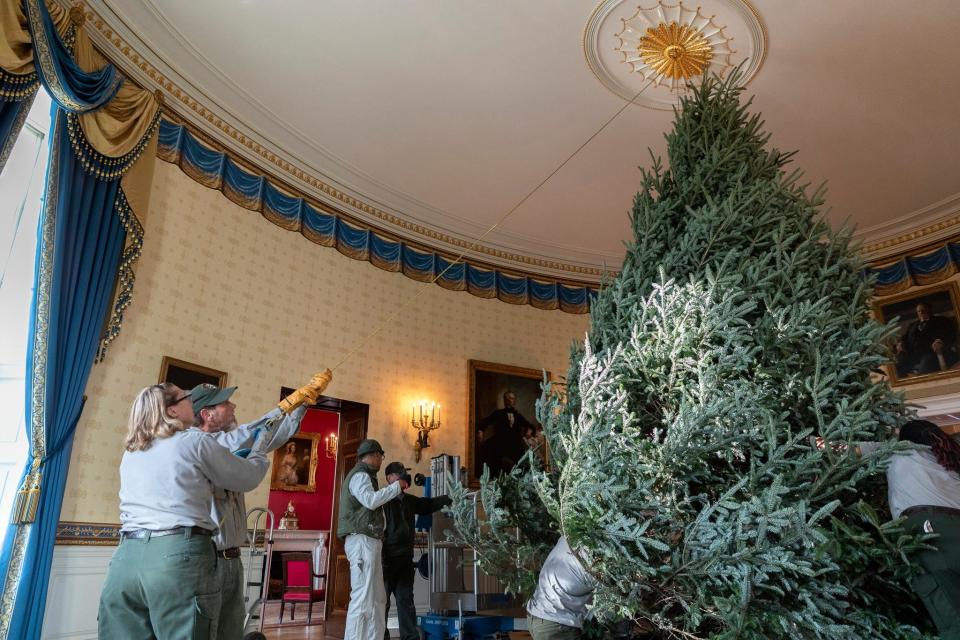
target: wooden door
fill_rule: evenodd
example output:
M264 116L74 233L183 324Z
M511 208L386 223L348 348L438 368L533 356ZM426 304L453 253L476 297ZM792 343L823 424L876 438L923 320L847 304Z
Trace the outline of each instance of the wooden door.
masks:
M330 561L328 565L328 593L325 604L328 620L331 613L346 613L350 598L350 572L342 541L337 536L337 525L339 513L341 489L344 477L356 464L359 444L367 437L368 405L344 401L341 406L335 489L333 506L332 537L330 544Z

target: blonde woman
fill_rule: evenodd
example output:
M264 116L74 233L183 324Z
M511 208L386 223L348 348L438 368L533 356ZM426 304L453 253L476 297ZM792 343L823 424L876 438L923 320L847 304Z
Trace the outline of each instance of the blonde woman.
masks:
M143 638L171 639L215 638L220 601L213 536L218 524L210 517L214 486L244 493L257 487L269 466L264 451L255 445L247 458L235 456L200 429L186 427L195 420L189 394L169 382L142 389L132 405L120 468L120 500L121 542L110 563L99 606L99 636L100 640Z

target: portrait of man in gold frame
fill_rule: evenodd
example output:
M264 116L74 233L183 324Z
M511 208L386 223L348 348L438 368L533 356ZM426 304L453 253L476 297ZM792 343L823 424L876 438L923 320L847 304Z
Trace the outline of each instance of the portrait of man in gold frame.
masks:
M298 433L292 437L281 447L273 452L271 483L271 490L308 492L312 493L316 491L316 474L318 463L319 433Z
M938 285L911 290L895 296L873 299L873 307L876 318L883 323L893 320L897 323L897 331L891 342L892 361L885 366L892 384L901 385L960 375L960 291L955 281Z
M468 406L465 466L467 470L467 481L472 486L477 486L485 463L490 469L492 478L508 471L528 449L533 449L544 464L548 462L548 451L542 428L536 418L536 402L539 398L544 377L551 380L551 374L542 370L474 360L469 360Z

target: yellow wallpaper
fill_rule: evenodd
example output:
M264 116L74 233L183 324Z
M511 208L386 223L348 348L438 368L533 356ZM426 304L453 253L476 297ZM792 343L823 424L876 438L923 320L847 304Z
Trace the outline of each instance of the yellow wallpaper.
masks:
M416 282L313 244L228 201L219 192L201 186L170 164L158 161L134 296L119 337L111 346L105 362L94 367L86 392L88 400L76 434L61 521L118 522L118 468L128 408L137 390L156 381L164 354L228 372L240 421L257 417L274 406L281 386L297 386L317 370L333 365L402 304L405 312L336 371L327 395L370 404L370 435L381 440L389 459L400 459L420 471L427 471L429 456L444 452L464 454L468 359L476 359L565 373L570 342L582 338L588 327L588 317L507 304ZM414 431L408 425L410 403L426 396L444 406L444 426L430 436L431 446L420 465L413 464ZM248 506L265 505L269 481L248 496ZM408 301L423 288L427 289L414 306Z

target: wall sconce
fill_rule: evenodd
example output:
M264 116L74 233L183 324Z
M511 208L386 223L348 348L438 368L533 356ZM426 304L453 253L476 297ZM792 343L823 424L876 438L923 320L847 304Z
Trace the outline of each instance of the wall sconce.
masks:
M337 454L338 446L338 436L335 434L331 434L326 436L324 440L325 444L325 449L326 457L331 458L336 458Z
M415 404L411 408L411 426L418 431L417 440L414 446L415 456L416 463L420 461L422 449L429 448L429 432L437 429L441 426L440 415L440 405L435 403L424 400L420 402L419 406Z

